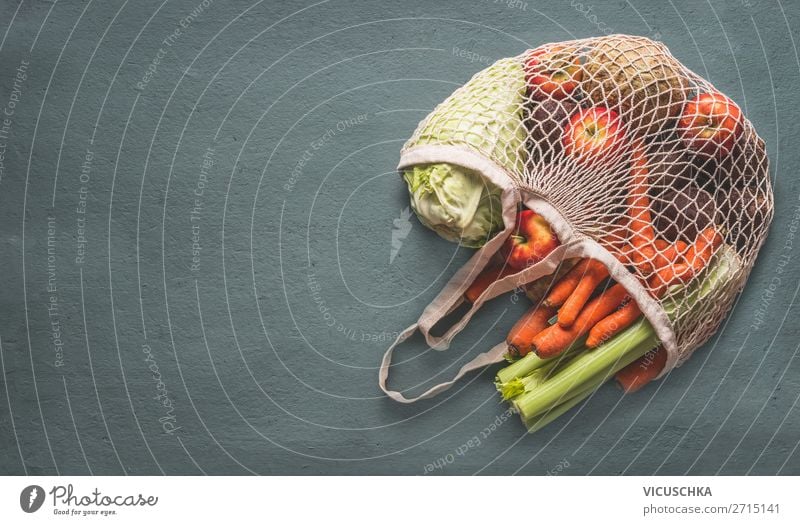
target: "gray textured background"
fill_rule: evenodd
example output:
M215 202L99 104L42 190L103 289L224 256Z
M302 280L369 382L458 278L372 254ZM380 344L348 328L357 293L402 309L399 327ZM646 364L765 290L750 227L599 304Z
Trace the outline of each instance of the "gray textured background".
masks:
M0 190L2 293L0 415L0 474L237 474L241 473L422 474L438 461L438 473L611 474L800 474L798 399L798 242L791 243L798 207L798 56L795 43L800 14L796 3L765 0L591 2L482 1L456 2L294 2L214 1L198 10L198 0L132 1L4 0L0 6L0 108L11 109ZM407 204L405 187L393 171L401 144L429 109L489 62L547 42L613 32L644 34L664 41L677 57L739 102L767 142L778 210L770 236L742 298L717 337L666 379L626 398L607 385L586 405L531 438L513 419L481 438L481 432L503 412L491 382L494 369L473 375L437 399L403 407L384 398L376 386L376 367L391 335L411 323L469 254L427 232L416 220L395 259L390 260L392 222ZM406 363L394 370L393 385L417 392L500 339L524 306L503 297L486 308L448 353L427 353L419 340L402 348ZM14 84L17 67L28 63L24 79ZM201 251L193 268L193 233ZM76 260L85 239L86 256Z

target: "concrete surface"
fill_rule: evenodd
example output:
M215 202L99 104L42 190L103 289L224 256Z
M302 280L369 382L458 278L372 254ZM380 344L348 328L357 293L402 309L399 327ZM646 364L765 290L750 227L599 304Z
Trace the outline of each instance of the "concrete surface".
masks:
M7 110L0 198L2 292L0 416L0 474L472 474L800 474L798 399L798 249L791 241L800 214L797 31L800 15L797 3L761 0L572 2L499 1L433 2L271 2L206 0L52 2L8 0L0 5L0 105ZM377 389L375 369L390 337L412 322L469 254L433 235L412 218L410 230L392 259L392 225L407 205L406 189L394 171L400 147L423 115L490 61L548 42L612 32L643 34L662 40L678 58L739 102L768 144L778 213L747 288L720 333L684 367L632 397L606 385L589 403L533 437L514 419L505 420L491 381L495 368L471 375L440 398L405 407L390 401ZM449 353L427 353L419 340L404 347L391 384L417 392L500 339L525 305L503 298L486 307Z

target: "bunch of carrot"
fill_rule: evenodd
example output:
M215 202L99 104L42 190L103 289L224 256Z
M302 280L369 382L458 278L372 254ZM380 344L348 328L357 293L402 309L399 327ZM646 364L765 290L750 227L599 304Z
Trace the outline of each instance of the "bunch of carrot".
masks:
M630 326L615 333L592 348L586 338L580 337L569 342L564 350L553 357L544 358L531 351L497 373L496 384L503 398L510 402L530 431L536 431L580 402L614 376L626 393L634 392L659 375L667 360L667 354L652 326L646 318L639 316ZM740 268L739 258L731 248L723 247L704 271L701 279L694 280L663 300L662 305L668 316L675 314L687 315L710 296L720 284L727 282ZM558 325L557 316L553 317L545 330ZM599 295L605 295L617 284L613 285Z
M514 325L507 338L509 357L518 360L498 373L497 385L505 399L511 400L530 429L535 430L588 395L614 374L625 392L633 392L659 375L666 362L667 355L637 304L621 284L613 282L605 265L596 259L581 259L563 278L553 284L543 301L533 307ZM652 221L647 186L647 162L641 148L635 148L631 160L631 186L627 199L626 236L608 242L616 258L626 265L634 267L644 287L654 299L661 300L674 285L685 286L708 267L722 243L722 235L714 226L701 231L691 243L680 241L670 243L656 236ZM550 419L544 421L541 416L545 409ZM491 275L486 275L486 286L491 283Z
M587 347L593 348L627 328L641 316L641 310L621 284L609 284L609 270L599 261L592 259L583 259L563 278L557 282L542 303L530 309L513 327L507 338L509 352L515 357L521 357L532 351L542 358L551 358L559 355L571 344L585 335ZM686 283L706 266L721 243L721 236L713 227L699 233L695 242L683 250L673 249L674 255L663 264L654 268L646 282L646 287L654 298L660 299L672 285ZM557 321L552 324L548 322L554 315Z

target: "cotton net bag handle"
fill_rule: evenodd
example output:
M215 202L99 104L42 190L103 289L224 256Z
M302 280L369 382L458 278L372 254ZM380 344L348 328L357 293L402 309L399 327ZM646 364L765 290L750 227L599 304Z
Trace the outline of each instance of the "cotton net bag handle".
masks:
M606 37L547 44L490 66L453 94L422 122L401 153L400 168L427 162L450 162L473 169L505 188L514 187L530 207L545 217L563 242L558 257L592 257L606 264L612 277L623 285L656 331L669 356L661 375L680 365L716 331L747 280L774 214L765 145L734 102L674 58L664 45L639 36L613 35ZM504 199L504 230L473 257L425 311L417 324L405 331L387 352L380 371L380 387L394 399L410 401L385 387L393 348L421 325L429 345L444 348L482 303L475 305L441 340L428 336L429 328L454 307L468 284L510 233L507 204ZM728 266L724 280L705 291L701 302L688 300L685 291L702 284L712 260ZM527 269L527 275L503 279L486 291L484 301L556 267L551 261ZM502 357L501 344L464 366L458 376ZM452 385L452 381L428 390L422 397L430 397ZM480 99L465 101L477 84L484 87ZM482 119L487 133L464 133ZM497 119L497 106L507 103L508 120ZM670 273L682 275L680 287L665 281ZM679 271L680 264L691 268L690 272Z
M523 170L527 157L525 142L527 138L522 125L523 114L524 80L519 62L513 59L505 59L479 73L466 85L455 92L422 121L403 149L398 171L417 165L445 162L479 173L486 181L501 189L503 229L478 250L464 266L460 268L432 302L424 310L417 322L402 332L384 355L379 372L379 386L390 397L400 402L408 403L431 397L445 390L468 372L502 360L506 348L503 342L464 365L452 380L436 385L418 397L408 398L386 387L394 349L419 330L432 350L445 350L485 302L526 282L552 272L557 262L555 255L535 266L492 283L457 321L440 337L430 332L434 326L463 302L465 292L498 251L513 229L521 197L516 174ZM470 123L469 129L463 128L462 123Z
M455 335L464 328L483 303L516 287L520 281L520 276L512 276L492 284L442 336L434 336L430 330L463 302L463 294L489 262L512 231L521 197L517 174L523 170L527 160L526 133L523 126L525 85L521 67L516 59L503 59L476 75L464 86L455 92L422 121L402 150L398 171L417 165L447 163L478 173L488 183L501 189L503 229L487 242L453 277L422 314L417 324L428 345L439 350L447 349Z

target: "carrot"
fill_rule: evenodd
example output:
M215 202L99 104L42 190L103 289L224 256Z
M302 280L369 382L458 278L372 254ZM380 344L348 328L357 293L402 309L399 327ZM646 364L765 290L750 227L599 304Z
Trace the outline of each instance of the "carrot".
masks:
M509 275L512 275L518 271L504 264L488 268L481 272L469 287L464 294L465 298L471 303L475 303L478 299L492 283Z
M661 240L657 240L656 246L663 245L665 246L662 248L658 248L658 250L655 254L653 262L654 269L657 270L667 266L677 261L684 253L687 249L687 244L683 241L678 240L673 244L669 244Z
M609 270L600 262L590 258L586 270L580 279L575 288L561 307L558 312L558 324L565 328L569 328L573 324L580 314L582 308L586 305L592 294L599 284L609 276Z
M643 145L640 141L634 148L632 155L631 176L632 180L630 192L626 202L630 216L630 227L632 231L631 244L634 249L632 256L634 263L645 266L648 270L652 268L651 261L655 253L654 247L655 237L650 209L650 201L647 190L647 179L649 172L646 157L643 150Z
M548 306L554 307L561 306L573 292L583 276L587 272L590 263L590 259L582 259L563 277L553 286L550 292L544 300L544 304Z
M654 242L655 247L660 251L663 251L668 249L671 246L666 240L658 238Z
M576 320L569 328L565 328L557 323L546 328L533 338L533 350L539 358L549 358L557 356L575 341L587 333L595 324L615 310L623 301L627 293L622 285L616 284L605 291L600 295L592 300L585 306Z
M642 250L633 245L630 241L627 244L619 249L616 255L619 261L626 265L638 266L643 265L646 274L650 272L650 265L647 258L642 255ZM655 253L654 249L651 255Z
M532 349L532 341L536 335L549 326L548 320L556 313L554 309L543 305L531 307L518 321L512 328L507 337L507 344L509 353L513 356L522 357L529 353Z
M681 249L686 250L686 244L681 241L670 246L667 251L670 258L669 265L660 267L648 282L651 295L658 300L670 286L681 282L686 283L696 274L695 268L685 263L675 263L674 259L678 257ZM588 347L593 348L606 341L626 328L631 324L641 315L641 311L635 301L632 300L621 308L600 321L591 329L586 343ZM709 233L702 238L708 238L711 246L714 241ZM706 246L701 248L704 254L710 249Z
M695 273L699 272L704 267L709 263L715 251L722 244L722 237L718 230L712 226L698 233L694 242L686 251L684 258L686 263L690 265Z
M615 254L616 258L624 265L631 265L635 264L632 256L634 249L630 243L626 243L616 249Z
M687 249L687 256L690 251L696 253L692 260L693 264L682 262L676 263L671 260L669 266L662 266L648 281L651 295L657 299L664 295L669 287L674 284L687 282L710 260L715 244L718 246L722 239L712 227L711 231L701 232L693 245ZM590 331L586 343L588 347L593 348L606 341L626 328L638 318L642 312L635 301L631 300L620 309L599 321ZM685 243L681 246L677 243L670 246L676 259L679 248L685 248Z
M656 298L661 297L671 285L679 283L686 283L698 273L709 263L715 251L722 242L722 236L715 228L710 227L698 234L694 243L687 248L682 257L678 257L676 262L672 262L669 266L659 269L648 281L651 293Z
M618 372L615 377L618 383L626 393L632 393L638 390L658 376L664 368L668 356L666 350L662 345L647 353Z
M648 282L651 295L656 298L660 298L667 290L671 286L675 284L688 282L694 275L693 268L687 264L683 263L676 263L668 267L663 268L654 274Z
M619 309L604 318L592 327L589 333L586 343L586 347L593 348L599 346L628 327L640 317L641 311L635 301L631 299Z

